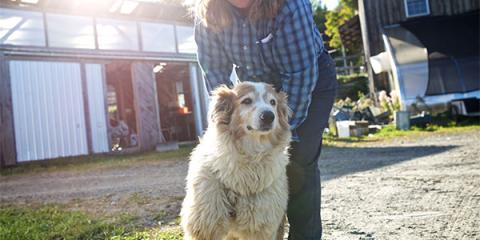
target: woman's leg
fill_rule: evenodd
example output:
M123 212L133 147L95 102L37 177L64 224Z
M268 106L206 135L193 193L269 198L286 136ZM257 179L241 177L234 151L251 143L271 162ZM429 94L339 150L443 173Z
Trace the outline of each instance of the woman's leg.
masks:
M312 99L307 118L297 130L301 142L292 142L290 152L290 163L287 168L287 172L289 184L289 201L287 214L290 225L289 240L299 240L320 239L322 232L320 212L320 197L321 193L320 180L320 174L318 166L318 160L320 155L322 143L322 136L324 129L327 125L329 116L336 92L335 89L330 90L326 90L316 87L312 95ZM328 59L319 58L320 74L319 81L336 81L335 69L331 58L327 55ZM322 82L316 86L322 86L326 82Z

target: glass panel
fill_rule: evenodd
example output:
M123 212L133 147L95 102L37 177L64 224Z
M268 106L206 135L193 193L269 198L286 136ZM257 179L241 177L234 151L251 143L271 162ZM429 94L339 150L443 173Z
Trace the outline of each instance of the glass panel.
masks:
M427 14L427 5L426 0L407 0L408 15L410 16L421 15Z
M178 26L176 27L177 31L178 49L179 53L196 53L196 45L194 40L193 27L189 26Z
M71 48L75 48L94 49L95 47L94 31L93 24L93 19L88 17L71 16L55 14L47 14L48 33L49 39L49 46L54 47Z
M38 12L23 11L10 9L0 8L0 44L24 45L29 46L45 46L45 39L43 19L42 14Z
M137 27L135 22L131 22L115 20L107 19L97 19L97 30L99 46L100 49L115 50L139 50L137 33Z
M143 49L144 51L167 52L176 52L175 43L174 26L169 24L165 24L151 23L142 22L141 25L142 33Z

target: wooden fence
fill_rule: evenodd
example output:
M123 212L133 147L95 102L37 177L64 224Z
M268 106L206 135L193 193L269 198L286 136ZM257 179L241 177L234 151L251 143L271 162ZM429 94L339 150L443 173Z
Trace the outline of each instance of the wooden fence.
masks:
M366 73L367 70L364 56L363 52L362 52L355 54L350 55L346 55L345 51L338 51L334 50L330 52L336 64L336 67L337 75L350 75L355 74Z

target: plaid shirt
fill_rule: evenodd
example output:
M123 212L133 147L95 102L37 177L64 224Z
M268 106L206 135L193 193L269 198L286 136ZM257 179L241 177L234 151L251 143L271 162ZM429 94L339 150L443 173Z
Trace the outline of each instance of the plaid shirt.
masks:
M266 82L275 85L289 95L288 104L293 114L290 123L292 130L296 129L306 118L312 95L318 76L318 57L324 49L321 37L313 21L311 4L309 0L286 0L278 15L273 19L250 22L233 7L231 9L233 18L232 25L219 32L213 32L198 21L195 27L195 38L198 48L198 59L203 72L206 85L209 91L222 84L231 85L230 76L233 66L238 77L242 81ZM294 131L294 140L298 140L296 136Z

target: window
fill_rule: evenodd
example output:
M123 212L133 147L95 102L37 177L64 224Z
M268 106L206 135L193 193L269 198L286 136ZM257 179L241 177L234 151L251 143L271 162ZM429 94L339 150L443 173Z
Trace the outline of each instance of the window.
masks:
M193 27L189 26L178 26L178 24L176 28L177 32L178 48L179 53L195 53L196 51L196 46L194 38L194 32Z
M97 19L97 31L98 37L99 49L116 50L139 50L137 27L135 22L124 21L107 19Z
M406 16L408 17L412 17L428 15L430 14L429 4L428 0L404 0L405 2L405 8Z
M142 34L143 51L164 52L176 52L174 26L170 24L163 24L142 22L141 24Z
M10 9L0 8L0 44L22 45L27 46L45 46L45 36L44 29L43 18L42 13L17 10Z
M66 15L54 14L47 14L48 33L49 39L49 46L54 47L69 48L95 49L95 43L93 23L93 19L88 17L70 16Z

